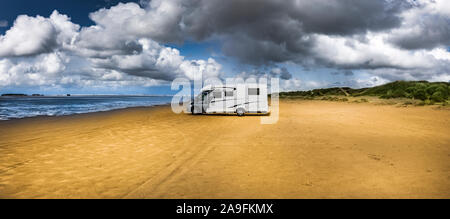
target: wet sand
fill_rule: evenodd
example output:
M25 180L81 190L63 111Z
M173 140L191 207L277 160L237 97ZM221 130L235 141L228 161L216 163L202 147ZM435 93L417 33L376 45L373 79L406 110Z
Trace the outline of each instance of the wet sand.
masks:
M89 114L59 117L42 117L0 122L0 198L450 198L450 110L435 110L431 107L402 107L338 102L283 100L280 104L280 121L273 125L261 125L259 116L236 117L232 116L196 116L172 113L170 107L136 108Z

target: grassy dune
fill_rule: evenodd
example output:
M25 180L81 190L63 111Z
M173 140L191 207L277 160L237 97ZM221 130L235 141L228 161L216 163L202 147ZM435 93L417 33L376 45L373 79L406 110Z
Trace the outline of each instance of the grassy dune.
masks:
M449 105L450 87L450 83L446 82L409 81L398 81L370 88L353 89L348 87L339 87L322 89L318 89L307 91L300 91L284 92L280 93L280 98L290 98L313 99L339 101L347 101L351 100L357 102L368 102L369 99L374 99L373 97L387 100L392 99L396 99L399 101L387 101L390 102L400 102L407 105L435 105L433 104L445 105Z

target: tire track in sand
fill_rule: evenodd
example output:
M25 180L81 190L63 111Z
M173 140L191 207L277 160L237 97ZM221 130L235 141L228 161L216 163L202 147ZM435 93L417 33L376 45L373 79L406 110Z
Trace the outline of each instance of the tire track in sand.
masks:
M181 152L184 156L175 160L169 165L161 170L155 175L151 177L135 189L126 194L122 198L127 199L156 197L155 195L159 187L163 184L169 181L179 173L181 169L188 169L195 164L209 153L213 149L213 145L207 146L204 143L206 142L202 142L198 145L203 145L198 150L190 151L186 148ZM182 139L186 139L186 134L179 130L176 129L172 131L179 133L182 137L183 135ZM195 131L201 130L207 125L203 125L196 127ZM183 141L183 146L188 146L185 141Z
M165 183L169 181L181 172L182 169L188 169L194 165L200 160L206 156L213 148L213 146L207 146L200 149L201 150L194 151L189 154L183 158L178 159L171 164L166 168L165 168L135 189L124 196L123 198L147 198L151 197L155 198L161 195L157 191L160 186Z
M220 146L220 139L203 138L202 141L196 142L196 145L200 145L202 148L192 153L189 157L175 161L172 166L161 171L161 176L154 177L150 180L155 180L153 183L147 182L139 188L128 194L123 198L163 198L171 190L166 187L171 185L175 185L178 180L191 170L213 152L213 150ZM225 126L233 130L235 129L234 127L239 124L236 120L234 120L227 123L218 123L217 122L218 126L211 127L211 125L207 126L209 130L223 130ZM252 129L247 132L239 132L246 136L254 134L258 130ZM202 128L198 128L198 130L203 130L203 125Z

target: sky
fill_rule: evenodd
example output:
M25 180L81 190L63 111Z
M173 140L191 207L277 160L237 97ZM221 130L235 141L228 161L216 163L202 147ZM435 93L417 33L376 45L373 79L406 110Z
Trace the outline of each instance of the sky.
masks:
M222 80L228 78L279 77L281 90L305 90L328 87L347 86L357 88L374 86L398 80L450 81L450 2L446 0L229 0L145 0L127 1L105 0L47 0L35 1L15 0L0 2L0 93L32 93L55 94L67 93L88 94L171 94L170 83L177 78L195 79L195 75L202 74L204 79L211 78Z

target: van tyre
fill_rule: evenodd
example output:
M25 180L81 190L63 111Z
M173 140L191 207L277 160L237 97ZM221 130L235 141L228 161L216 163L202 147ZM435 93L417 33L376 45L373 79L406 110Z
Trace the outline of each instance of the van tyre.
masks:
M236 111L237 115L240 116L244 116L245 112L245 109L243 108L238 108Z

